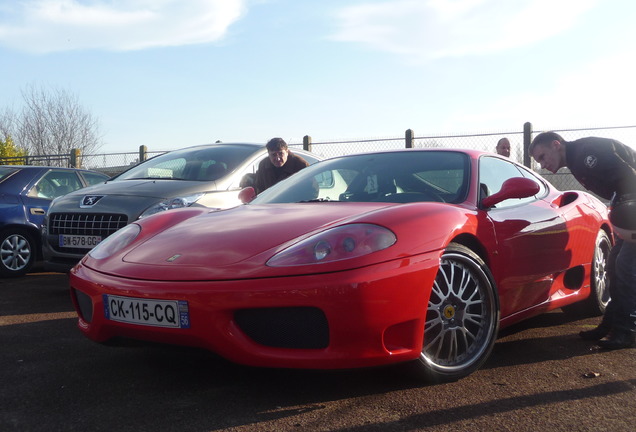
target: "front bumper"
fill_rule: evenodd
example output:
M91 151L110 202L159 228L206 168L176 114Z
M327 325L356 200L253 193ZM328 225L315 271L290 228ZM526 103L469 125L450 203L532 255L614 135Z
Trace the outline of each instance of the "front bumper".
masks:
M168 282L151 282L114 277L97 272L80 264L71 271L70 278L72 298L79 315L78 325L82 332L91 339L99 342L118 337L206 348L231 361L252 366L321 369L367 367L416 359L420 356L428 300L439 262L439 251L342 272L302 276L226 281ZM188 301L190 328L166 328L118 322L105 318L103 300L104 294L138 298Z
M76 265L83 257L85 255L68 253L61 253L52 249L48 242L51 240L46 237L43 237L42 247L43 263L45 271L62 272L64 273L70 271L72 267Z

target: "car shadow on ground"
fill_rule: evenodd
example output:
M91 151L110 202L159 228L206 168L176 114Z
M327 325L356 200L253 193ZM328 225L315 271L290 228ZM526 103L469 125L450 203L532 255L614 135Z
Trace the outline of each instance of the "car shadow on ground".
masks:
M2 299L3 315L34 317L0 326L3 342L2 377L0 425L19 424L23 430L73 429L78 430L168 430L179 425L179 430L217 430L305 416L350 415L333 409L335 401L374 400L396 392L427 394L432 398L448 395L483 391L483 385L493 385L493 377L501 375L497 369L590 355L589 345L577 339L577 328L594 323L599 319L578 320L559 312L544 314L502 331L491 356L481 370L458 382L432 385L414 376L411 369L403 365L355 370L321 371L258 368L236 365L205 350L128 341L120 346L101 345L85 339L77 328L76 318L47 319L50 314L72 310L64 275L37 274L27 289L16 286ZM460 400L456 406L434 409L422 407L422 414L407 416L398 423L380 422L360 428L339 429L343 431L367 430L372 425L378 430L401 429L400 424L440 425L452 418L458 420L505 412L524 406L532 406L625 391L626 382L604 382L585 389L533 393L527 396L513 395L497 400L496 404L479 402L469 397ZM44 314L44 319L38 320L38 313Z
M556 360L564 360L580 356L592 355L598 352L598 348L594 342L582 340L577 334L582 330L588 330L595 327L600 321L600 317L584 318L578 317L560 310L556 310L529 319L500 331L498 339L491 355L482 369L496 368L500 367L535 363Z
M180 425L180 430L217 430L280 421L301 416L320 416L322 424L328 424L330 416L347 416L349 408L334 412L331 408L336 401L373 401L395 392L423 392L432 398L452 394L467 394L458 405L435 409L423 406L418 414L411 414L396 421L376 419L377 423L363 426L330 430L348 431L377 430L403 430L401 426L408 424L424 427L448 424L450 418L454 422L515 411L525 407L538 407L606 396L633 391L636 380L629 382L614 381L593 383L584 388L523 394L515 393L485 402L469 395L485 385L484 379L472 376L454 383L432 385L416 380L402 366L340 371L319 371L253 368L233 364L203 350L159 345L133 344L120 348L105 347L86 341L85 349L93 352L77 363L91 362L96 375L88 376L84 373L64 382L64 401L72 404L74 410L67 410L63 419L74 424L82 424L81 412L97 412L99 424L115 429L128 430L124 419L134 419L136 424L161 431L167 424ZM498 349L500 358L487 363L486 368L524 363L521 359L534 355L537 362L556 358L552 353L535 355L536 343L515 342ZM505 364L506 355L513 363ZM76 370L72 362L67 369ZM559 338L549 338L548 344Z

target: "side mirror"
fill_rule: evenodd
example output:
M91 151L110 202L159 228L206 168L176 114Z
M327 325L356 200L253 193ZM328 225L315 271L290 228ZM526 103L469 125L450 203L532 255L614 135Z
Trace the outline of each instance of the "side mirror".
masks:
M240 201L244 204L251 202L256 196L256 193L254 188L250 186L245 188L240 191L238 196Z
M490 208L505 200L515 198L526 198L537 194L540 189L539 185L530 179L522 177L516 177L508 179L504 182L501 188L498 192L483 199L481 203L484 208Z

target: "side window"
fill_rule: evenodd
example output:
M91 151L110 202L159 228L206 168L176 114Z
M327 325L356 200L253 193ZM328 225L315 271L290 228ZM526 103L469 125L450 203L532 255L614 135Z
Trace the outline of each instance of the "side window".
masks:
M523 176L532 180L539 185L539 191L536 196L539 197L543 197L547 192L547 188L544 182L537 178L531 171L523 169L520 169L521 172Z
M247 168L246 173L250 173L254 174L257 172L260 162L269 156L266 152L265 154L258 157L253 163L249 165L248 170Z
M102 183L106 181L108 179L103 176L95 173L87 172L83 172L82 174L85 180L88 185L92 185Z
M29 196L51 199L67 194L83 187L76 172L52 170L43 176L29 193Z
M254 176L258 169L260 162L268 156L266 152L265 154L261 155L255 160L246 167L236 181L231 184L229 189L241 189L248 186L253 186L254 182Z
M516 177L526 177L516 166L511 163L498 158L488 157L481 157L479 165L480 200L499 191L506 180ZM528 202L534 201L536 199L533 195L532 197L520 199L508 199L496 205L496 208L500 208L513 206Z

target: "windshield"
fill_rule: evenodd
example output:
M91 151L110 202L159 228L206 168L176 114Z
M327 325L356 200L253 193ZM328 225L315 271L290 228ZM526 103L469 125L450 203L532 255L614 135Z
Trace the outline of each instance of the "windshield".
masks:
M439 202L458 203L464 201L468 189L469 169L469 159L466 154L454 151L419 151L415 150L346 156L323 161L304 169L260 194L252 203L256 204L322 201L371 202L393 202L398 203L434 201Z
M213 145L190 148L171 152L158 156L140 164L123 173L113 180L149 179L171 179L201 181L212 181L217 180L232 172L251 155L264 147L256 145Z

